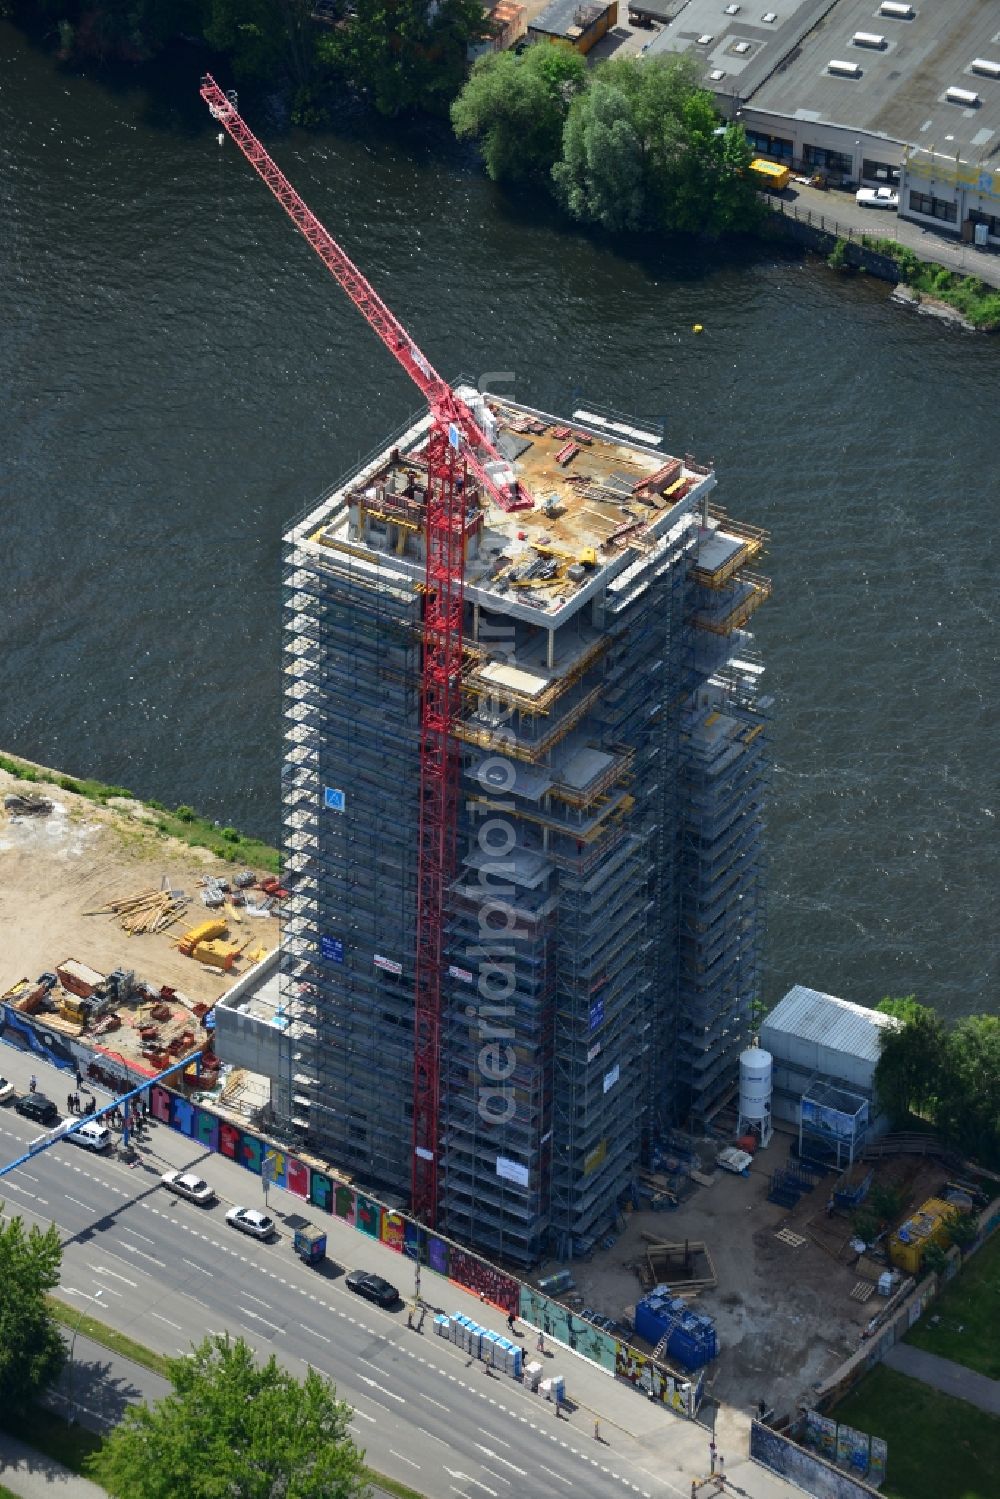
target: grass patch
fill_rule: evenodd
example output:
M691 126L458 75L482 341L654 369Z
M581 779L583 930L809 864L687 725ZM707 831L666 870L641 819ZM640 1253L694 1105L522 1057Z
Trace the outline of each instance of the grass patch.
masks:
M1000 1379L1000 1340L997 1333L1000 1328L1000 1232L997 1232L965 1263L957 1276L907 1335L905 1341L934 1354L951 1359L992 1379ZM932 1326L931 1317L938 1319Z
M399 1499L427 1499L424 1494L395 1479L381 1474L370 1468L365 1468L365 1476L369 1483Z
M878 1366L830 1413L834 1419L886 1440L888 1446L886 1479L881 1492L889 1499L989 1499L997 1493L997 1474L1000 1469L1000 1418L990 1416L961 1400L953 1399L884 1366Z
M71 1425L59 1415L43 1406L34 1406L14 1420L5 1414L0 1419L7 1430L20 1441L58 1462L76 1474L87 1475L86 1460L102 1446L102 1438L79 1424Z
M76 1307L67 1304L52 1296L47 1296L46 1300L53 1317L64 1325L71 1327L92 1340L162 1376L167 1378L168 1359L85 1313L81 1317Z
M172 812L160 803L147 803L159 814L155 823L146 824L150 829L197 847L203 847L230 863L253 866L279 874L282 857L278 850L258 839L246 837L232 827L218 828L213 821L182 805ZM25 781L56 785L101 805L116 797L132 797L133 793L122 787L109 785L95 780L70 778L58 772L31 765L8 755L0 754L0 768Z

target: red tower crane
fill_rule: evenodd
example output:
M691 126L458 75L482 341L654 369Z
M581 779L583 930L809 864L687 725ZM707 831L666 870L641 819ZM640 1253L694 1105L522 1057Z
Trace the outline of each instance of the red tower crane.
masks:
M505 512L531 507L534 502L468 408L435 370L386 304L304 202L238 113L235 101L207 74L201 81L200 96L354 304L424 395L433 418L425 454L428 468L416 938L411 1207L416 1218L434 1226L438 1194L441 982L446 891L454 870L457 816L457 763L452 728L460 706L467 480L471 477Z

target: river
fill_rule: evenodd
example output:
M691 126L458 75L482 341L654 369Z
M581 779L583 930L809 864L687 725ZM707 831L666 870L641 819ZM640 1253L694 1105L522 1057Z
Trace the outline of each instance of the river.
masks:
M720 500L738 518L769 528L774 597L756 618L774 704L768 944L764 998L770 1004L797 981L864 1003L911 991L951 1018L992 1006L997 929L996 746L986 722L996 692L992 554L998 515L1000 340L966 335L893 307L885 284L837 277L822 264L772 252L706 255L701 248L626 250L574 233L536 203L511 203L480 174L472 157L430 130L405 133L348 117L326 135L277 130L261 104L252 120L297 186L358 261L444 374L514 371L517 397L555 412L598 401L665 424L667 448L716 461ZM0 658L1 743L13 752L201 810L273 839L278 838L280 534L284 523L420 403L409 386L229 142L220 149L197 95L197 63L111 84L63 70L0 22L0 492L3 498L4 649Z

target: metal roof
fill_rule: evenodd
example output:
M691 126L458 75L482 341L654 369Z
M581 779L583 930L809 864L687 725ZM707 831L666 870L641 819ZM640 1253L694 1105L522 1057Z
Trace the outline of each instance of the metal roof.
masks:
M762 1023L761 1044L766 1048L766 1034L772 1032L794 1036L861 1059L877 1062L879 1055L879 1035L883 1029L896 1026L898 1022L892 1017L801 985L795 985L782 999Z

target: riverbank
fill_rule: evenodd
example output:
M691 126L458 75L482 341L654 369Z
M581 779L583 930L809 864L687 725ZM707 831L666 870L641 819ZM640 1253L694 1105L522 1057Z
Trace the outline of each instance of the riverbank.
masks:
M858 270L909 288L912 296L903 300L920 310L940 315L939 308L951 309L947 321L957 322L970 331L1000 332L1000 255L959 244L898 217L886 224L874 219L872 212L822 192L797 186L792 201L772 195L767 198L773 213L768 230L826 256L832 268L845 271Z

